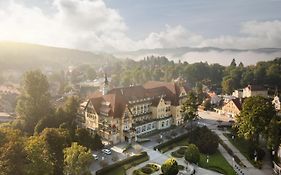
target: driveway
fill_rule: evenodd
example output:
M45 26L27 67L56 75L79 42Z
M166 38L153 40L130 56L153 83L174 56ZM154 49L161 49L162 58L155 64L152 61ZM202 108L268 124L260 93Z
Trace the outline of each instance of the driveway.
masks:
M112 150L111 149L112 154L111 155L107 155L101 152L103 151L100 150L98 151L93 151L92 153L97 155L98 156L98 160L93 160L93 161L90 166L90 168L91 174L95 174L97 170L101 169L102 167L100 165L101 160L105 160L109 164L111 164L115 162L111 159L114 157L117 158L118 161L125 159L127 156L125 154L116 152Z

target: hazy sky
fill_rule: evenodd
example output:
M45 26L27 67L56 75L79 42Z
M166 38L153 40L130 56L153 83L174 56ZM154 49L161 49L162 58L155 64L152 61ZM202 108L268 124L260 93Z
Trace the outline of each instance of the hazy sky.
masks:
M96 51L133 50L149 48L157 48L180 47L184 46L193 47L202 47L209 46L225 48L242 48L281 47L281 0L167 0L39 0L0 0L0 40L6 40L26 42Z

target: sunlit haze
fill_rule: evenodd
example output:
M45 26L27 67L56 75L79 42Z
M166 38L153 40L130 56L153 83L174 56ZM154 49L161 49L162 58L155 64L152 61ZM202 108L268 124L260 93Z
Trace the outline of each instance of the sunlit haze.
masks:
M231 48L247 49L266 48L277 48L281 46L281 12L280 14L281 0L242 0L232 1L216 0L212 1L198 0L180 1L160 0L144 0L140 1L124 0L46 0L42 1L30 0L0 0L0 40L33 43L45 45L79 49L83 50L108 52L117 51L130 51L142 49L164 48L187 47L208 47Z

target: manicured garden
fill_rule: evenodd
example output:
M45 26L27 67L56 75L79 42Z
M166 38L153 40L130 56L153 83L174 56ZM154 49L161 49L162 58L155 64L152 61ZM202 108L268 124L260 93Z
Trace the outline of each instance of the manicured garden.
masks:
M179 148L172 152L171 155L176 158L184 158L188 161L193 163L197 163L203 168L208 169L224 174L230 175L234 175L236 173L231 166L217 149L219 140L215 134L205 127L201 128L195 128L192 134L186 135L184 138L178 139L170 144L163 144L158 148L161 152L165 152L174 148L178 146ZM207 164L207 155L209 155L209 159ZM190 144L189 140L193 142L195 144Z
M150 163L148 164L147 164L143 167L139 169L133 171L133 175L147 175L151 174L160 170L160 166L156 164Z

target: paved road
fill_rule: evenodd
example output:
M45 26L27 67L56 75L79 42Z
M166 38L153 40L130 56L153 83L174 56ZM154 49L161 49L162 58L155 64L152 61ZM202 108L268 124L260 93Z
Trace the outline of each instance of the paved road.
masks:
M90 166L90 168L91 174L95 174L96 171L102 168L100 165L100 161L103 159L110 164L114 163L115 162L111 159L116 156L117 160L121 160L127 157L125 154L116 152L115 151L111 151L112 153L111 155L107 155L103 153L100 151L94 151L93 153L97 155L98 156L98 160L93 160L93 161Z
M253 166L239 151L236 147L231 144L227 138L223 135L223 131L217 129L217 124L218 124L217 120L219 120L227 122L229 119L228 117L221 115L218 114L214 112L199 112L200 119L199 122L206 125L209 128L215 132L228 146L239 158L246 166L248 168L242 168L242 170L245 174L252 175L268 175L273 174L273 171L270 165L270 161L267 154L265 161L264 159L264 165L262 169L263 170L260 170L254 167ZM219 150L229 163L230 165L234 167L235 163L234 164L233 159L226 151L222 146L219 146Z

